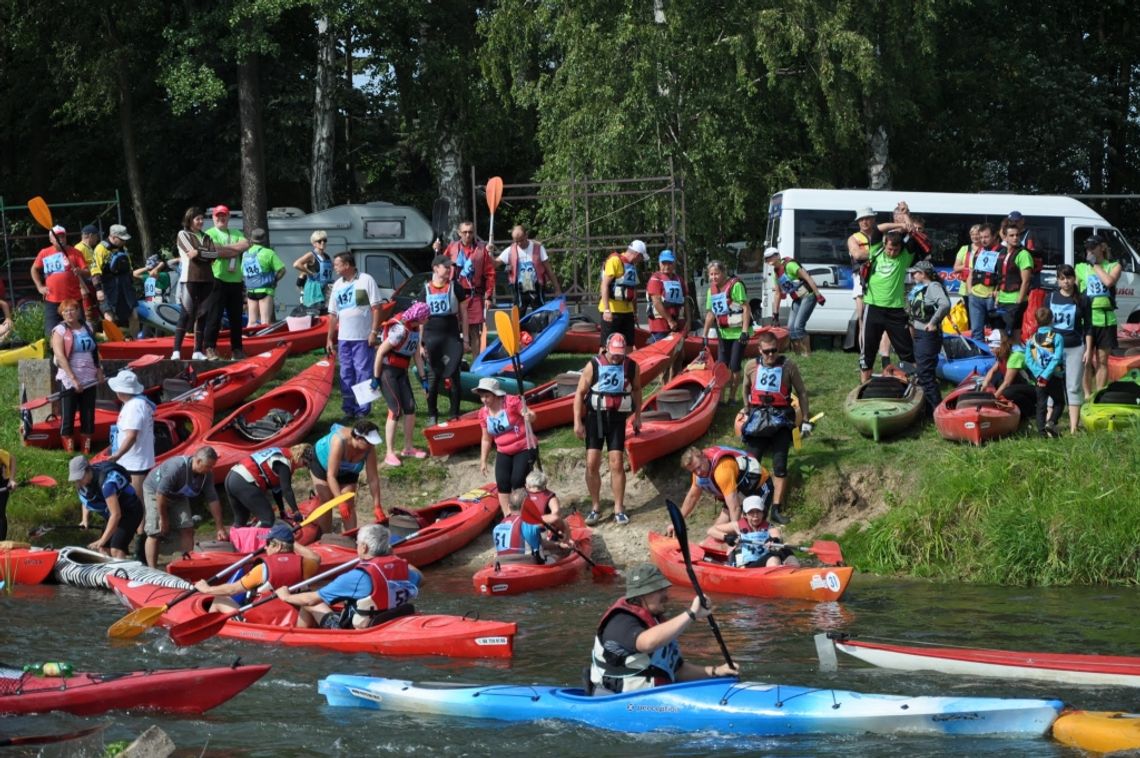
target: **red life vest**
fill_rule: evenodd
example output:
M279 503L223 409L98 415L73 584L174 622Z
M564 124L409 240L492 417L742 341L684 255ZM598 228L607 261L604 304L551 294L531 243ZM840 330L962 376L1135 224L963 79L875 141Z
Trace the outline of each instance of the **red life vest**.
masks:
M381 364L392 366L396 368L407 369L414 354L419 344L419 334L417 330L407 329L403 323L397 319L391 319L383 323L382 341L387 341L392 325L399 324L405 327L405 338L396 346L384 354Z
M303 559L299 554L291 553L280 553L263 557L261 561L265 568L266 583L272 588L288 587L296 584L303 580Z
M1001 278L999 288L1003 292L1019 292L1021 285L1021 270L1016 264L1016 258L1023 248L1019 248L1011 251L1009 248L1005 248L1000 261Z
M650 276L647 288L647 299L649 303L647 311L648 326L651 332L658 333L669 331L668 322L664 319L660 318L652 298L648 293L649 287L655 282L660 282L662 291L660 295L665 312L675 320L679 319L683 308L683 301L685 293L683 282L677 274L669 275L657 270ZM666 291L665 282L676 282L680 283L682 303L670 303L666 298Z
M486 292L484 276L485 272L485 263L486 247L484 243L477 243L469 249L464 247L460 241L454 241L449 244L443 254L457 263L461 253L471 264L472 275L470 279L462 276L458 266L452 266L452 279L459 278L467 280L465 286L479 297Z
M979 270L977 263L978 256L985 252L1000 253L1001 247L996 245L988 248L980 246L969 259L970 281L972 285L979 285L987 287L995 287L1003 275L1002 262L1000 255L994 266L994 272L988 272Z
M728 312L716 316L717 324L722 327L728 327L733 316L739 317L743 310L743 304L734 302L731 294L733 287L740 281L735 277L731 277L725 283L724 287L720 288L710 282L709 287L709 293L714 296L725 292L725 298L728 308Z
M536 274L536 280L539 286L543 285L545 281L545 274L541 259L542 245L534 240L530 240L530 258ZM517 244L512 243L508 251L508 279L510 284L516 284L518 279L518 269L520 248Z
M624 380L622 387L616 387L616 382L612 385L607 383L606 387L598 386L603 366L617 369L617 365L607 363L603 364L599 356L591 357L593 368L593 379L587 397L587 408L596 412L611 411L627 413L632 411L632 385L636 365L627 355L620 366Z
M409 577L408 564L406 560L393 555L375 557L362 563L356 568L365 572L370 578L372 585L372 591L369 597L372 602L374 612L387 610L391 607L388 581L407 581Z
M255 483L262 489L268 491L279 491L281 487L280 478L273 469L273 463L282 459L291 464L287 455L280 448L273 447L255 451L244 457L239 463L253 478Z
M646 686L652 674L652 686L661 686L675 681L677 670L681 660L680 648L675 640L668 643L649 654L634 652L618 665L609 664L599 654L603 649L601 635L605 626L616 613L624 612L633 615L649 629L661 623L646 609L621 598L612 605L604 614L597 628L591 672L591 680L598 684L611 668L620 676L632 668L644 672L645 683L631 687L632 682L625 684L625 690L636 689Z
M60 332L64 347L64 355L69 358L73 352L74 340L75 336L74 331L62 322L57 326L61 327ZM95 338L95 336L88 324L82 322L81 326L89 335L94 346L92 353L93 362L96 366L100 365L99 360L98 342Z
M600 634L613 615L618 612L625 612L633 615L643 622L647 628L652 628L660 623L658 619L642 606L633 604L623 597L614 602L604 614L597 627L597 634Z
M549 503L555 497L555 493L548 489L545 489L539 492L528 492L527 496L527 500L533 504L542 515L547 515L550 511Z
M492 439L497 452L504 455L513 455L527 449L527 439L525 421L522 415L522 404L516 396L505 396L502 400L502 408L496 413L492 413L488 407L481 408L479 412L484 428Z
M522 533L523 520L519 514L512 514L503 518L495 528L495 543L496 555L504 556L509 555L525 555L531 551ZM505 542L500 541L504 526L508 527L508 536Z
M775 407L791 407L791 389L785 368L786 356L779 356L777 366L768 367L759 359L756 364L756 372L749 398L749 403L754 406L769 405ZM771 380L776 378L777 370L779 375L778 386L773 386Z
M763 521L761 526L757 529L753 529L749 523L747 517L743 517L736 523L741 534L764 531L770 531L770 525L768 521Z

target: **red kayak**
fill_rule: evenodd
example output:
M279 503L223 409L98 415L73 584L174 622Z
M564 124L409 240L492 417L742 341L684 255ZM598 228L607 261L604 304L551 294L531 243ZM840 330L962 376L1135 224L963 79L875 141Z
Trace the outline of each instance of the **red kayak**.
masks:
M75 673L69 677L46 677L0 668L0 714L25 714L62 711L82 716L98 715L111 710L131 710L183 714L201 714L222 704L249 687L269 671L270 665L236 665L227 667L167 669L121 673Z
M203 437L213 422L213 397L207 389L201 398L165 404L156 410L154 419L155 459L157 465L176 455L191 455L201 443ZM106 459L111 454L108 447L91 458L92 464Z
M583 321L571 321L569 329L555 348L553 352L572 353L597 354L601 346L601 332L600 325L589 320ZM634 334L635 347L640 348L649 344L651 333L647 330L637 327Z
M229 550L193 551L184 554L165 568L167 572L189 582L208 579L247 556L247 554ZM355 549L336 544L316 542L308 545L321 559L321 570L327 570L341 565L359 557ZM224 546L231 543L217 543Z
M4 580L9 586L42 584L50 575L58 557L58 551L34 547L13 547L0 550L0 580Z
M788 330L783 327L754 327L752 337L749 341L745 354L745 358L756 358L759 354L759 343L757 337L764 333L770 333L777 337L777 345L780 350L786 350L789 344ZM704 341L699 335L690 334L686 338L684 346L684 360L689 361L693 360L702 352ZM707 341L709 350L713 358L717 357L718 353L719 339L711 336Z
M627 423L626 442L626 454L632 471L636 471L648 463L692 444L706 433L711 425L718 405L720 390L730 376L726 364L714 363L711 369L690 367L678 375L644 403L641 416L642 424L640 433L634 433L632 415Z
M496 560L475 573L473 579L475 590L484 595L513 595L567 584L578 578L587 564L583 556L571 551L568 555L551 563L537 564L532 561L504 563ZM592 530L585 526L583 519L577 512L564 519L571 530L571 538L578 550L588 558L591 553Z
M243 335L243 351L247 354L266 351L283 341L289 346L289 355L298 355L325 347L328 330L328 317L322 316L314 319L309 327L295 331L289 331L285 323L267 326L245 327ZM108 359L132 359L151 354L170 356L173 352L173 335L129 341L112 341L101 343L99 347L100 357ZM218 337L217 352L225 357L231 354L228 330L223 330ZM183 345L182 359L188 359L194 345Z
M510 658L517 626L514 622L482 621L460 616L424 614L402 616L365 629L349 630L294 627L297 609L279 600L274 600L245 612L245 621L230 617L218 633L219 637L294 647L313 647L348 653L366 653L385 656L426 656L431 655L466 658ZM130 608L166 605L181 592L111 576L111 587L122 602ZM161 625L169 627L198 618L211 610L212 597L199 595L169 609L160 619Z
M573 419L573 402L580 375L577 371L558 375L555 379L525 392L528 408L535 413L536 419L531 423L535 432L570 424ZM424 432L432 456L441 456L481 444L482 429L477 410L464 414L456 421L450 421L426 428ZM638 365L643 387L665 371L678 344L679 338L673 336L630 353L630 358Z
M161 408L163 401L167 402L196 388L208 388L213 398L215 412L229 409L251 395L279 372L288 354L288 346L281 344L272 349L249 358L195 375L184 372L158 386L148 388L144 394ZM57 449L61 446L59 432L59 418L49 417L49 419L33 424L31 432L24 437L24 445ZM95 414L95 429L92 441L96 444L107 444L111 427L116 422L119 410L118 403L113 403L114 407L97 407Z
M1118 324L1118 344L1121 349L1128 349L1136 347L1140 347L1140 323L1130 323L1126 324Z
M829 566L818 568L806 568L787 566L741 568L718 561L715 551L706 551L704 547L690 543L692 564L702 588L708 592L771 598L786 598L816 601L838 600L844 593L851 579L854 569L848 566ZM676 540L650 531L649 544L652 561L673 585L691 587L684 560Z
M336 373L335 362L331 359L322 359L272 390L240 407L205 433L199 443L212 446L219 456L214 469L215 483L222 483L228 470L254 450L275 446L284 449L303 441L319 418L327 403Z
M995 397L995 387L989 386L975 391L976 374L971 373L957 388L944 398L933 414L935 425L940 435L946 440L970 442L975 445L1016 432L1020 423L1020 412L1017 406L1008 400Z
M1119 381L1130 371L1134 369L1140 369L1140 347L1134 347L1126 349L1115 350L1108 356L1108 382Z

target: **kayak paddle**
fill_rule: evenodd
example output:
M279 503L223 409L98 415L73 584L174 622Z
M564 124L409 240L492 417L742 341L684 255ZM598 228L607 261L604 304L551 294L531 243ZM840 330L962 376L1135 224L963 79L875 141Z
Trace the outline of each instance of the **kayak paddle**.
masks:
M102 319L102 325L103 331L109 341L122 342L125 338L123 332L115 322L108 316L104 315Z
M240 618L244 612L277 599L276 593L271 592L265 597L241 607L234 613L230 614L218 612L210 612L196 618L176 625L170 629L170 638L177 646L188 646L198 643L216 635L230 618ZM295 592L319 581L330 578L347 570L354 568L362 561L359 557L348 562L289 587L290 592Z
M826 540L817 540L809 546L803 546L787 545L788 548L799 550L815 555L821 562L829 564L844 564L843 554L840 547L837 542Z
M98 725L77 731L64 734L19 736L7 738L0 738L0 747L5 747L27 745L42 745L60 743L92 736L105 730L106 725Z
M61 253L66 253L62 243L53 232L54 223L53 216L48 205L42 196L35 196L28 201L27 206L31 214L38 224L47 231L57 250ZM84 291L92 295L94 300L94 291L90 281L78 276L81 287Z
M709 604L701 588L693 567L687 532L687 525L679 507L672 500L666 499L666 506L680 550L684 559L686 570L693 588L703 606L707 608ZM730 667L735 668L735 664L729 652L719 627L711 612L707 619L726 662Z
M522 401L522 410L524 414L524 423L528 447L532 447L536 452L536 465L542 470L541 461L538 452L538 444L529 420L525 416L527 410L522 377L521 361L518 356L520 339L519 319L517 306L513 306L511 314L501 310L495 312L496 329L504 349L511 358L519 396Z
M557 539L562 536L559 530L546 523L542 518L533 502L528 499L524 501L521 517L524 523L541 526L549 530L554 538ZM595 580L600 580L615 577L618 573L616 567L598 564L583 552L571 541L571 550L584 559L591 568L592 574Z
M794 447L796 451L802 450L802 434L800 429L793 427L792 432ZM808 423L814 424L825 415L823 411L810 418Z
M52 477L45 475L36 475L25 480L18 482L18 485L23 486L52 487L57 486L58 482ZM0 491L8 490L5 482L4 486L0 487Z
M493 244L493 235L494 215L501 200L503 189L503 181L501 177L496 176L489 179L486 186L486 195L487 203L490 213L490 217L488 241Z
M279 330L279 329L287 324L287 319L282 319L267 326L253 333L254 337L269 335Z
M62 396L63 390L50 395L32 400L23 402L20 407L20 410L32 410L43 407L58 399ZM127 367L131 369L141 368L162 362L166 359L163 355L155 354L149 354L140 357L128 363ZM83 390L105 383L109 377L105 377L103 380L84 386Z
M175 605L197 594L197 589L190 588L163 606L145 606L132 611L108 628L108 637L112 639L133 639L149 628L155 625L162 615ZM315 509L294 529L294 533L315 521L341 503L353 496L355 493L346 493L322 504ZM258 557L266 550L264 546L223 569L205 581L211 584Z
M447 235L449 224L450 201L444 197L439 197L433 202L432 213L432 226L433 232L441 244L446 244L444 239Z

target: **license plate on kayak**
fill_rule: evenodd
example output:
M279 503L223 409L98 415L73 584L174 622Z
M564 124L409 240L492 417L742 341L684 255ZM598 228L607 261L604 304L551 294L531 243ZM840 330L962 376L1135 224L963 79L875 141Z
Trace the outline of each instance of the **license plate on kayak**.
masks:
M483 637L475 638L475 643L480 646L491 646L508 645L508 638L501 636L495 636L493 637Z

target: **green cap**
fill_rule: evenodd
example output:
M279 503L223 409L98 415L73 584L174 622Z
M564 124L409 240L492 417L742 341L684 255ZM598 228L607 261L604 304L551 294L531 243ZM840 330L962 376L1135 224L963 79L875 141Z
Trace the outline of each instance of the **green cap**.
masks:
M665 578L658 568L650 563L640 563L628 570L625 599L631 599L647 595L670 586L671 582Z

